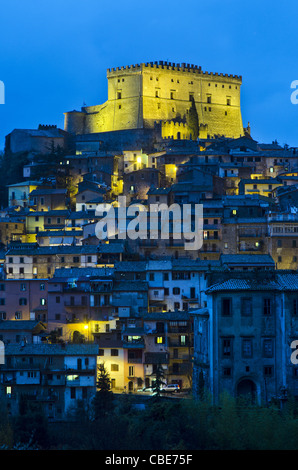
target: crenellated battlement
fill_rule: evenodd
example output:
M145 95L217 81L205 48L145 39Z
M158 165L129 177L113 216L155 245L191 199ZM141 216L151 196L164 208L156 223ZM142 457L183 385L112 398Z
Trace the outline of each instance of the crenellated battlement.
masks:
M202 70L201 66L196 65L187 63L178 63L163 61L156 61L154 62L149 62L137 64L118 67L112 68L107 69L107 74L112 75L125 72L131 72L137 71L139 72L143 70L150 69L170 70L183 73L188 73L197 74L203 76L222 78L242 81L242 75L237 75L222 73L203 71Z
M84 106L79 113L75 112L66 113L65 120L66 129L73 133L87 133L108 132L116 130L148 128L153 128L156 121L160 122L163 137L175 136L173 138L191 139L191 129L187 124L190 118L192 103L195 103L200 129L200 138L217 135L223 135L233 138L243 136L243 129L240 105L240 90L243 76L230 74L203 71L201 66L188 63L179 63L164 61L140 63L107 69L108 93L108 98L105 103L93 106Z

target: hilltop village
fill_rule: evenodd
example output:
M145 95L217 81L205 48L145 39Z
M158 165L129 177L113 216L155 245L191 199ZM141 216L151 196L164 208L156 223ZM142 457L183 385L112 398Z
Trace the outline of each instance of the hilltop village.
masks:
M234 397L245 395L255 402L284 401L289 396L298 397L298 366L291 361L292 343L298 336L298 149L274 142L265 143L254 140L250 124L243 128L240 104L241 76L206 72L196 65L153 62L107 70L108 99L105 103L65 112L65 128L42 124L36 129L15 129L7 136L3 158L0 222L0 339L3 343L5 360L0 365L0 399L6 402L11 414L17 413L21 396L26 395L40 403L49 419L56 421L65 419L68 409L78 401L90 403L96 391L98 368L102 363L109 375L113 392L139 394L153 386L159 366L163 368L166 384L179 392L180 397L194 396L199 399L203 389L209 391L215 402L225 389ZM185 250L184 239L176 239L172 230L168 239L116 237L101 241L96 235L96 226L102 217L95 212L99 204L109 204L116 208L118 196L126 196L128 205L175 204L203 204L203 243L199 250ZM14 168L9 177L3 173L5 166Z

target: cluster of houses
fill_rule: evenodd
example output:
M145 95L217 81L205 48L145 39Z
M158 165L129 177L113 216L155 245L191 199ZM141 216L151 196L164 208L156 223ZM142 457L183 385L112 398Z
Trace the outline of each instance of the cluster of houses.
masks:
M259 143L248 134L235 139L221 137L196 141L164 138L126 131L115 133L76 135L74 146L62 153L55 174L50 177L36 177L43 165L41 156L52 146L69 146L71 139L64 130L41 128L33 132L30 143L30 131L13 131L7 138L8 151L14 159L14 148L28 152L29 163L24 166L24 178L7 186L7 206L0 211L1 270L0 289L0 340L4 343L5 361L0 366L0 397L5 398L12 413L16 412L21 395L40 402L51 420L65 419L68 410L80 399L89 404L96 391L97 367L103 362L109 374L113 391L138 393L153 384L158 366L163 366L166 384L179 384L181 391L200 397L203 389L217 399L225 389L234 396L247 395L254 401L267 402L273 399L285 400L290 395L298 396L298 367L291 362L292 344L298 334L298 149ZM125 195L128 203L148 207L153 204L203 204L203 244L198 250L185 250L184 240L175 238L172 230L168 239L118 239L98 240L95 226L101 218L96 209L102 203L114 204L118 197ZM61 187L56 183L59 172L67 177L67 186Z

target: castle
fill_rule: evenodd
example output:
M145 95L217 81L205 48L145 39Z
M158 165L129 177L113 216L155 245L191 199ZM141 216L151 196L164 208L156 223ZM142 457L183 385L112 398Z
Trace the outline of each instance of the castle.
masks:
M161 124L163 138L191 139L192 135L188 125L188 115L192 102L195 102L199 123L199 137L204 138L211 138L217 136L224 136L232 138L238 138L244 134L240 105L240 89L242 81L241 76L207 72L202 71L201 67L186 63L178 64L164 61L160 61L107 69L108 87L108 100L100 105L82 107L80 111L73 111L65 113L65 130L73 134L88 134L119 130L153 128L157 122Z

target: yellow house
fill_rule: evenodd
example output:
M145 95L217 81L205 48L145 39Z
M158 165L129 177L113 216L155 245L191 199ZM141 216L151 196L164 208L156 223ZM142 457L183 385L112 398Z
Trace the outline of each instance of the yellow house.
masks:
M252 194L257 194L268 197L272 197L272 191L278 187L283 186L282 182L277 179L273 178L265 179L260 179L256 178L254 179L245 179L240 181L239 186L239 194L243 194L247 195Z

